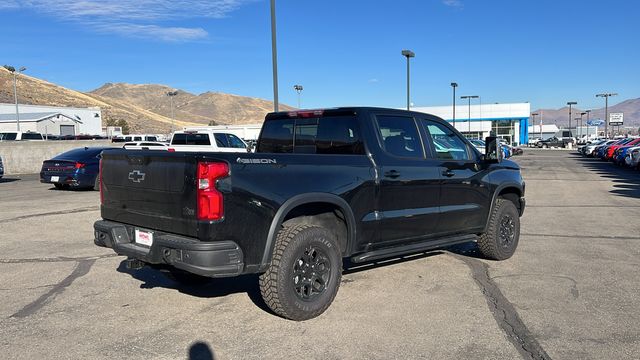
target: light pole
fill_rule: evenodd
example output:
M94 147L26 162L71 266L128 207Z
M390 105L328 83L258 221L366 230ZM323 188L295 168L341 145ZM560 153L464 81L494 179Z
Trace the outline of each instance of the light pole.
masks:
M589 136L589 130L590 114L591 110L585 110L585 111L587 115L587 135L586 133L588 139ZM596 127L596 139L598 135L597 132L598 132Z
M582 137L583 121L583 116L588 113L585 111L586 112L581 112L580 115L580 128L579 133L580 138Z
M532 122L535 128L535 117L540 115L538 114L540 113L533 113L531 114L532 120ZM542 128L540 124L540 140L542 137Z
M166 95L168 96L170 100L171 118L172 120L171 131L172 133L175 129L174 125L175 121L174 115L173 98L175 96L178 94L178 91L173 91L171 92L167 92Z
M571 123L572 109L572 105L577 105L577 102L573 101L566 102L569 107L569 131L571 131Z
M27 67L22 67L17 70L12 66L8 65L4 65L4 68L11 72L13 76L14 98L15 101L16 115L17 131L21 131L20 127L19 110L17 92L17 75L25 71Z
M604 97L605 99L605 138L609 138L608 133L608 121L609 123L608 114L608 98L611 96L616 96L619 94L615 93L601 93L594 96L599 97Z
M279 108L278 97L278 88L277 65L277 59L276 36L276 21L275 4L275 0L270 0L271 14L271 20L272 54L272 58L273 80L274 102L274 111L278 112Z
M462 96L459 98L463 99L467 99L468 101L468 133L470 133L470 117L471 119L470 112L470 103L471 99L479 98L479 96L477 95L465 95L467 96Z
M303 86L301 85L294 85L293 87L296 92L297 92L298 96L298 109L302 108L301 107L301 94L303 90Z
M450 84L453 90L453 108L452 106L453 114L453 126L455 129L455 124L456 100L456 89L458 86L459 85L455 82L451 82L451 84Z
M411 58L415 57L415 53L410 50L402 50L401 54L407 58L407 110L410 110L410 58Z

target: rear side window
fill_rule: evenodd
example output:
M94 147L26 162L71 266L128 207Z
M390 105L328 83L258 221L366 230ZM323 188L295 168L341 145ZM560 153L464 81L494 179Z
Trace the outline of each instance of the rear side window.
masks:
M22 135L22 139L25 140L43 140L42 135L38 133L23 133Z
M246 148L246 145L236 136L232 134L222 133L215 133L214 136L218 147L231 148Z
M377 116L377 122L380 135L383 141L384 150L388 153L395 156L413 158L424 158L424 154L418 130L415 122L412 117L396 116Z
M257 152L331 154L360 155L364 154L364 147L360 135L356 117L347 116L327 116L329 117L311 118L281 119L270 120L265 123L257 149Z
M17 133L0 133L0 140L16 140L17 136Z
M228 139L227 138L226 134L218 133L214 134L214 136L216 141L216 145L219 147L223 147L225 148L229 147Z
M157 137L155 136L146 136L146 141L157 141Z
M174 145L211 145L210 139L208 134L190 133L177 133L173 136L171 144Z

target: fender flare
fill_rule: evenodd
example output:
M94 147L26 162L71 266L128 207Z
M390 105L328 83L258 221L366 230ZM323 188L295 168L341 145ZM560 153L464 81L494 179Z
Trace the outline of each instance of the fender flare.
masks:
M280 228L287 214L293 209L298 206L310 203L327 203L335 205L344 213L347 224L346 252L351 253L351 248L356 237L356 221L350 206L345 200L336 195L327 193L307 193L294 196L283 203L277 211L271 223L266 241L263 255L260 264L259 271L261 272L266 270L270 263L278 231Z
M491 205L485 222L484 232L486 232L489 224L489 219L494 209L499 193L503 190L509 188L513 188L517 190L521 197L523 193L522 185L514 182L509 182L511 183L507 183L499 185L493 193Z

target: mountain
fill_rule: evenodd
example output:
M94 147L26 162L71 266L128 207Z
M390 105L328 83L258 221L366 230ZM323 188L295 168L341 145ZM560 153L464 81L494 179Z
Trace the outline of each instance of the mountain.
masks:
M93 91L85 93L66 88L25 74L20 74L18 78L18 99L20 104L26 104L71 107L101 107L104 127L108 121L124 120L129 124L131 133L168 133L172 127L170 103L166 93L175 89L162 85L140 85L108 83ZM261 99L211 92L196 95L177 89L177 95L173 97L176 128L207 125L212 122L219 124L253 124L262 122L266 113L273 110L273 102ZM0 103L14 103L13 84L13 75L4 68L0 66ZM280 108L285 111L294 109L281 103Z
M611 97L608 109L608 113L624 113L624 127L628 127L637 129L640 125L640 98L626 100L617 104L611 105ZM536 117L536 123L542 118L543 124L556 124L560 127L564 127L568 126L569 110L568 106L558 109L539 109L532 112L540 114L540 117ZM589 116L590 119L605 119L605 107L596 109L592 109ZM572 107L572 126L575 126L575 118L580 117L580 113L585 111L580 108ZM583 119L586 123L587 115L583 115Z
M193 122L206 125L210 123L235 125L242 124L252 124L261 123L268 112L273 111L273 102L261 99L216 92L207 92L197 95L181 90L177 90L164 85L147 84L108 83L88 94L132 103L141 108L171 118L171 101L173 101L173 111L176 119L187 122ZM289 106L280 103L280 111L294 110ZM166 93L176 91L178 93L170 99Z
M141 132L160 133L167 132L171 127L172 120L168 117L155 113L123 100L104 97L93 94L88 94L65 88L49 82L23 74L18 76L18 99L21 104L31 104L68 107L101 107L104 121L117 120L126 120L132 132ZM0 102L9 103L14 102L13 85L13 75L4 68L0 66ZM177 121L176 126L188 126L199 125L194 122L183 122Z

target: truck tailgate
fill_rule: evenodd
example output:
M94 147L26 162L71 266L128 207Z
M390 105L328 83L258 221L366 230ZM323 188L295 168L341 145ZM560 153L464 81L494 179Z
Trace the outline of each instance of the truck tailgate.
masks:
M130 224L142 228L146 228L195 237L197 236L196 201L196 158L188 153L177 153L129 150L104 151L102 159L102 196L103 202L101 208L103 218L109 220Z

